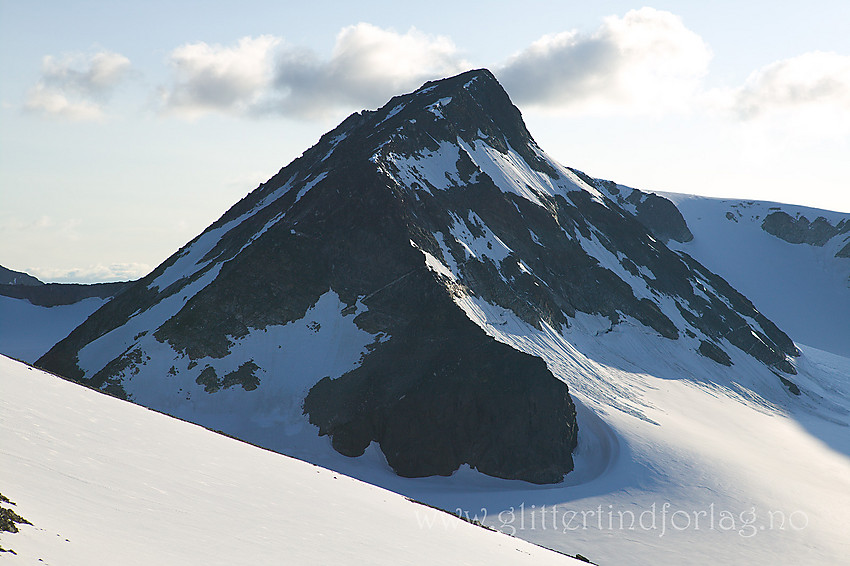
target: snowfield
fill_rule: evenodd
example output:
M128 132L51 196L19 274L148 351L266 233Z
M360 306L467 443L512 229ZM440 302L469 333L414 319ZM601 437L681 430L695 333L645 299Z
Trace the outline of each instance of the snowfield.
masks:
M97 564L143 565L324 564L574 564L578 561L520 540L473 525L395 494L319 467L251 446L80 386L0 356L0 382L2 386L0 433L0 491L16 503L14 510L32 523L16 534L2 533L2 546L17 553L3 553L4 564L92 565Z
M798 342L850 358L850 258L836 258L835 254L848 242L848 234L833 237L821 247L805 244L791 244L762 230L763 219L772 212L783 211L792 217L805 216L810 222L821 216L833 225L850 218L850 214L770 202L720 199L680 194L660 193L676 204L694 235L694 240L684 244L670 242L669 247L687 252L705 266L724 277L730 284L745 295L769 318Z
M24 299L0 296L0 353L31 363L34 362L85 320L91 314L108 301L94 296L71 304L48 307L35 305Z

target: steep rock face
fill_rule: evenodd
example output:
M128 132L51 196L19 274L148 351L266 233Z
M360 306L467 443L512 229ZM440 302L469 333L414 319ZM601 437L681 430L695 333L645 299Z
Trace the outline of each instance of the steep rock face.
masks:
M521 353L490 338L456 308L442 282L426 268L422 253L410 244L419 231L405 196L369 161L374 147L376 112L352 116L317 145L228 212L207 231L102 310L47 354L39 363L89 385L130 398L145 397L127 382L138 374L155 381L186 374L210 396L241 384L245 392L262 394L264 383L280 379L251 360L230 373L215 369L215 360L228 358L239 341L254 333L300 321L330 288L345 306L341 314L356 312L355 324L376 337L353 370L318 384L305 407L321 434L331 434L335 448L348 455L360 454L372 439L378 442L394 469L407 476L449 474L464 463L491 475L540 482L557 482L572 469L571 452L576 442L575 410L564 383L554 378L541 360ZM176 363L162 376L147 370L157 343L169 345ZM110 353L91 364L79 352L92 343L106 343Z
M404 285L391 286L370 304L370 313L383 311L383 307L405 300L405 310L394 309L393 338L365 359L360 367L337 379L324 378L311 389L303 407L322 434L331 435L335 450L350 456L360 456L372 441L378 442L389 464L402 476L448 475L465 462L490 475L506 478L519 478L536 483L558 482L572 467L570 454L576 443L575 409L566 388L552 377L542 360L514 350L487 337L454 306L448 296L433 285L433 278L427 271L417 270L405 279ZM540 434L540 426L555 434Z
M688 227L687 222L673 202L659 195L623 186L608 180L594 179L575 169L571 169L590 185L596 187L617 203L624 209L632 213L635 217L654 237L667 243L671 240L682 243L693 241L693 235Z
M374 440L399 475L448 474L464 463L491 475L537 482L557 482L573 467L571 452L576 444L575 409L565 386L540 360L493 339L458 307L470 297L511 311L532 328L568 329L580 312L604 319L611 327L629 321L719 363L732 363L726 351L734 347L779 370L793 373L794 344L744 297L689 256L671 251L633 214L576 173L551 160L534 142L506 93L488 71L480 70L427 84L413 93L397 97L377 111L353 114L301 156L245 198L153 272L116 297L38 361L40 365L81 382L251 438L270 438L269 429L292 430L302 410L341 454L359 456Z
M622 195L625 206L619 206L577 172L560 166L541 151L522 124L520 115L489 74L463 75L425 87L413 95L422 98L430 114L408 115L408 96L395 99L385 107L392 116L384 122L394 129L372 160L407 193L413 193L417 207L430 212L419 215L421 226L430 233L415 241L461 289L514 312L533 325L568 326L576 312L606 316L613 325L632 317L667 338L677 339L682 331L698 353L701 341L727 342L785 372L795 371L788 357L798 354L791 340L727 283L686 256L674 253L646 231L632 202L655 203L647 196ZM680 213L671 202L668 207L654 206L675 218L671 230L684 240L692 237ZM488 100L504 98L501 104L481 105L481 92L487 92ZM510 125L496 132L491 124Z

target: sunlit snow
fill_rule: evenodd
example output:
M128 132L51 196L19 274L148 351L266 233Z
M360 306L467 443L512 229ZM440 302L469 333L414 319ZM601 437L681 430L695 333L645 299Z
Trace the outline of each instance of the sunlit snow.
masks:
M2 533L2 547L16 552L3 554L3 564L82 566L100 564L141 565L326 564L344 565L379 564L442 564L547 565L579 563L571 559L520 540L466 523L451 515L409 501L399 495L350 478L336 472L258 448L84 388L0 356L0 435L3 439L0 462L3 495L15 502L14 510L33 524L20 526L20 533Z

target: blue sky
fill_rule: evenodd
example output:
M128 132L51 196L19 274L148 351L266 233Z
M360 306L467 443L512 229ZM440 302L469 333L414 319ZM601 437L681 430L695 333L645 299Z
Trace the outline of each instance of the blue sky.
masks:
M511 95L541 147L564 164L641 189L790 202L850 212L850 33L850 2L655 2L649 7L627 2L493 2L476 4L437 1L402 7L396 2L236 2L0 1L0 264L58 282L111 280L144 275L222 214L227 208L298 155L352 111L380 106L391 96L417 88L423 81L478 67L490 67Z

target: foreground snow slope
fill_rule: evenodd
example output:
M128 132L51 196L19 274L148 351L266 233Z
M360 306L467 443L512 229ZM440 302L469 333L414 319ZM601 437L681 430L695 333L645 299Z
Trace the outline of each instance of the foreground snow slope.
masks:
M461 521L449 515L409 501L398 495L360 482L331 471L229 439L206 430L84 388L0 356L0 438L0 491L16 503L15 511L33 523L16 534L3 533L2 546L17 551L17 555L3 554L5 563L69 565L116 564L228 564L574 564L570 558Z

